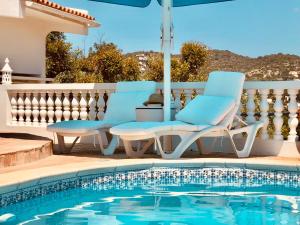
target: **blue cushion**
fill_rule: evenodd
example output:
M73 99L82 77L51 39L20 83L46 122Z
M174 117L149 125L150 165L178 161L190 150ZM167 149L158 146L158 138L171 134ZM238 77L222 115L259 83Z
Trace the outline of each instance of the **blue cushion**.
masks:
M218 125L235 106L235 102L234 98L230 97L210 96L198 96L186 105L187 106L176 114L176 119L187 123L199 125L203 124L214 125Z
M213 96L219 96L230 97L234 98L237 103L239 103L243 89L244 81L246 76L242 73L236 72L232 72L216 71L210 73L209 78L206 84L205 88L204 95Z
M149 97L153 92L141 92L143 91L134 92L130 91L132 92L118 92L111 94L111 95L108 101L108 105L107 110L104 117L104 120L121 122L126 122L135 121L136 119L136 111L135 113L136 107L143 106L143 102L147 101Z

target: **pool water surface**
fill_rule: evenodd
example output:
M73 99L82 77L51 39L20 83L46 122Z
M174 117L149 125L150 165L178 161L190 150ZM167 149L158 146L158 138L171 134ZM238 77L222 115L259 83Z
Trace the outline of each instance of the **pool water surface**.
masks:
M161 225L197 224L226 225L273 225L280 224L295 225L300 224L300 175L296 172L263 171L240 169L206 168L173 169L169 168L152 168L146 170L107 174L103 174L81 182L80 186L44 195L4 207L0 210L0 214L11 213L15 215L15 220L6 224L23 224L34 225L47 224L51 225L68 224L93 225L102 224L106 225L125 224L132 225L136 224Z

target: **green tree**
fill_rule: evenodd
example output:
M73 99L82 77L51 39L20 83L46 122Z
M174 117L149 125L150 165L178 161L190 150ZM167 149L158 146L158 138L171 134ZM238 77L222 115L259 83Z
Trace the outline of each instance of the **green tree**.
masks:
M97 74L84 72L79 70L74 72L66 71L61 73L56 76L54 80L55 83L99 83L103 82L101 78L102 77Z
M209 53L206 47L197 42L185 42L182 47L180 56L172 56L171 63L171 73L172 81L178 82L195 81L202 81L207 79L208 75L208 69ZM145 74L146 79L150 80L159 81L163 81L163 58L162 54L152 54L149 58L147 62L147 68Z
M189 80L190 76L190 69L188 63L184 62L181 62L181 60L177 58L172 58L171 63L171 73L172 81L177 82L185 82Z
M69 71L66 71L62 72L57 75L56 76L54 79L54 83L75 83L76 79L74 75L74 73L72 73Z
M145 78L148 80L158 81L157 82L163 81L163 67L164 67L163 63L163 59L162 55L154 55L150 56L147 62L147 68L145 74ZM189 80L190 74L189 67L188 63L184 62L182 62L179 58L175 57L172 57L171 62L171 77L172 81L177 82L184 82Z
M65 40L65 36L63 33L59 32L52 32L50 33L49 33L46 39L46 77L51 78L53 78L60 73L73 70L72 69L72 65L73 65L72 61L71 48L71 44L66 42Z
M138 60L134 57L127 57L123 59L123 61L122 66L123 64L122 70L122 74L121 78L122 80L133 81L139 80L140 70L140 68Z
M122 73L123 65L122 65L124 57L122 53L117 47L115 44L111 43L103 43L99 44L95 43L93 49L91 49L89 55L87 59L91 63L87 66L88 70L92 71L97 74L101 74L104 82L116 82L122 80Z
M158 81L162 81L163 79L163 58L162 54L152 54L154 55L150 55L147 61L147 65L145 73L145 78L148 80Z
M206 46L203 45L198 42L187 42L182 45L181 50L181 62L187 64L189 68L189 71L190 75L188 81L202 81L207 79L208 75L209 52Z

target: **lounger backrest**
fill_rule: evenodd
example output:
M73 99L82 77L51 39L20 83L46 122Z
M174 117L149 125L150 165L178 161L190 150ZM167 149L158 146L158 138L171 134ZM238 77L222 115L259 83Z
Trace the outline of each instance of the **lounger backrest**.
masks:
M222 125L231 127L232 123L237 112L240 104L245 79L245 75L243 73L235 72L228 72L220 71L218 72L212 72L209 77L208 81L205 87L204 95L213 96L217 96L230 97L234 98L236 103L235 106L231 112L225 117L221 123Z
M117 83L116 92L110 95L107 105L107 109L103 119L106 121L110 121L118 123L130 122L136 120L136 113L135 111L137 106L142 106L145 101L147 101L150 95L156 92L156 83L152 81L138 81L136 82L121 82Z
M209 78L206 84L204 92L204 95L213 96L217 96L230 97L234 98L238 105L240 102L241 96L242 94L245 77L246 76L242 73L236 72L229 72L217 71L219 72L214 72L210 73Z

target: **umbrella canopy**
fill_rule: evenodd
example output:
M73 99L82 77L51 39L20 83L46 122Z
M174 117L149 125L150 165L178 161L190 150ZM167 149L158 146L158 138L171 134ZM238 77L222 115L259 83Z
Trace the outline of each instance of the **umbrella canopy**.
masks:
M115 4L124 5L128 6L139 7L143 8L148 6L151 2L151 0L89 0L91 1L95 1L108 3ZM207 4L212 3L230 1L234 1L232 0L173 0L172 6L174 7L178 7L194 5L201 4ZM157 0L160 5L164 4L163 3L163 0Z
M234 0L156 0L163 8L163 16L162 20L163 25L162 34L162 49L164 57L164 80L163 84L164 88L164 120L166 121L170 120L171 115L171 111L170 107L171 103L171 44L173 36L172 33L172 27L171 11L172 7L178 7L194 5L201 4L207 4L221 2L232 1ZM103 2L113 4L123 5L143 8L148 6L151 2L151 0L89 0L92 1Z

